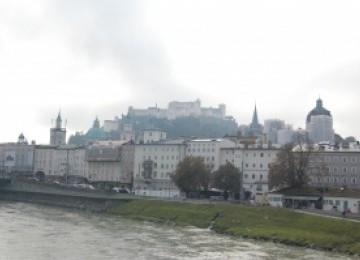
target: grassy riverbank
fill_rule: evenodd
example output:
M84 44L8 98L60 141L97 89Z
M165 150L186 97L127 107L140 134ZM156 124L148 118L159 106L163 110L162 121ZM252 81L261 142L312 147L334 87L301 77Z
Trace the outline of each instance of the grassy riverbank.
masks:
M203 228L211 226L213 230L220 233L257 239L269 240L294 245L317 248L355 254L360 254L360 223L303 214L280 208L257 207L242 205L229 205L221 204L203 205L175 202L144 200L133 200L122 205L107 209L108 213L120 215L126 217L174 224L183 226L187 225L191 225Z

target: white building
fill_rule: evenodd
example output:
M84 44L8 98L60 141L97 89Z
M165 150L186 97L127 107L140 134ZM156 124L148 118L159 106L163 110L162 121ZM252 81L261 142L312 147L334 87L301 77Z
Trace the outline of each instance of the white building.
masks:
M258 195L263 195L267 193L269 189L268 186L268 176L269 168L270 164L276 160L276 156L279 149L271 147L269 147L266 145L259 146L259 145L245 147L223 148L221 151L221 164L225 164L227 162L234 164L242 173L242 178L244 191L251 192L251 196Z
M96 183L100 186L120 186L126 188L130 188L133 174L133 159L134 153L131 153L131 149L126 149L133 147L125 145L127 143L123 141L98 141L87 147L86 151L85 160L88 165L88 171L87 178L91 181Z
M186 142L187 147L186 150L186 156L199 156L204 158L205 164L211 165L213 170L217 170L222 163L220 159L220 153L221 149L226 148L233 148L237 145L233 141L226 139L195 139Z
M183 141L163 141L138 144L135 145L134 171L134 190L136 195L146 196L167 197L172 198L180 196L180 191L172 181L170 175L175 172L178 163L184 159L186 146Z
M43 145L36 145L34 153L34 164L33 171L35 175L44 174L46 177L51 176L63 176L64 178L68 178L71 176L83 177L87 177L88 168L88 164L85 160L85 147L78 147L65 145L61 146Z
M12 176L16 176L31 177L32 175L33 163L35 144L28 144L25 140L23 134L20 134L18 143L4 143L0 144L0 174Z

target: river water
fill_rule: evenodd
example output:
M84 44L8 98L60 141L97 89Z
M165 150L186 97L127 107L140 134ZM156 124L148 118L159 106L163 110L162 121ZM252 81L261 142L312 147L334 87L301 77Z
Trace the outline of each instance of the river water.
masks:
M185 228L176 227L160 224L131 220L103 214L97 214L68 209L21 203L14 203L0 202L0 259L120 259L232 259L353 259L352 257L330 252L325 252L270 243L230 237L216 234L212 231L189 227Z

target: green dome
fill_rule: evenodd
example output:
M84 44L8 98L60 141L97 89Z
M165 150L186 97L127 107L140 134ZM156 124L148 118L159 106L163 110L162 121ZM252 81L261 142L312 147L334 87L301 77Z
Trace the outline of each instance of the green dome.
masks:
M101 140L106 139L107 136L105 131L101 128L100 129L100 124L98 119L97 117L94 121L92 129L91 127L86 134L86 137L92 139L99 139Z

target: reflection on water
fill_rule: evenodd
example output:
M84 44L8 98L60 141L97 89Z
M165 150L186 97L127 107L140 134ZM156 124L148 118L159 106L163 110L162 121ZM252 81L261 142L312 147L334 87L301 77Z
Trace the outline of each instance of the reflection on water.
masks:
M103 214L96 214L73 210L20 203L10 203L0 202L0 259L352 259L351 257L329 252L318 251L269 243L260 242L218 235L211 231L189 227L182 228L152 223L131 220Z

